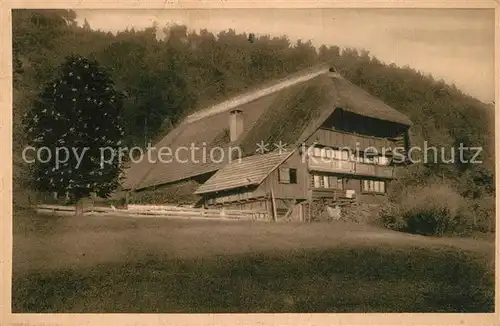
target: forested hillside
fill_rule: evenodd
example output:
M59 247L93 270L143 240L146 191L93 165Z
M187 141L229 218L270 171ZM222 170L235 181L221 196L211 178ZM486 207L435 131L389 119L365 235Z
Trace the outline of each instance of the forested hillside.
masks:
M417 186L437 181L449 184L466 198L473 200L493 195L494 189L494 155L493 151L494 127L493 107L464 94L455 87L406 67L384 64L363 50L343 49L333 46L316 48L308 41L290 42L285 36L275 37L241 34L231 30L213 34L207 31L188 32L188 27L178 25L167 29L157 25L142 31L128 30L115 35L93 30L87 23L82 27L77 26L74 12L62 10L20 10L13 13L14 87L14 184L22 189L29 180L20 159L21 149L25 144L20 123L22 114L30 109L30 104L45 83L51 80L58 66L68 54L75 53L92 58L108 69L119 90L125 96L124 112L128 145L141 145L164 134L184 116L196 109L273 78L280 77L320 62L329 62L336 66L345 77L407 115L414 123L412 130L412 143L419 146L426 140L429 146L458 147L461 142L465 146L485 148L480 157L485 164L432 164L412 166L403 177L404 184ZM164 38L156 38L160 31Z

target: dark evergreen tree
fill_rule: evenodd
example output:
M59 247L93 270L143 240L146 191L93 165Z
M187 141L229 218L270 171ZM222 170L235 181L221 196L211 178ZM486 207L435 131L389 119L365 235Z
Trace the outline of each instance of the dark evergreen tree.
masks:
M94 192L101 197L107 197L119 184L119 179L122 172L118 150L124 135L120 115L122 100L107 72L95 62L79 56L69 56L61 67L59 77L47 85L36 100L30 113L26 115L24 123L28 137L34 147L38 149L45 147L51 150L39 151L40 156L36 161L33 169L35 185L40 191L68 194L73 201L77 202ZM77 214L80 210L81 205L77 205Z

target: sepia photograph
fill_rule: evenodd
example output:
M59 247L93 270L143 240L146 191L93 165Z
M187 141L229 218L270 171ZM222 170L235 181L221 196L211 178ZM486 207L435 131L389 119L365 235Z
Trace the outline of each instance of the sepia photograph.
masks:
M15 314L42 313L495 313L495 90L495 9L339 8L256 8L142 9L11 9L12 75L12 242L11 312Z

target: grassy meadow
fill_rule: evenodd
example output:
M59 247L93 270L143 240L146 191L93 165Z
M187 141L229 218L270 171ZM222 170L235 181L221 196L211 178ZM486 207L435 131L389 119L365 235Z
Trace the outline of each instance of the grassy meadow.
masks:
M288 224L257 222L189 220L101 216L69 217L44 216L23 212L14 215L12 307L13 312L492 312L494 308L494 241L459 238L437 238L406 234L362 225L339 223Z

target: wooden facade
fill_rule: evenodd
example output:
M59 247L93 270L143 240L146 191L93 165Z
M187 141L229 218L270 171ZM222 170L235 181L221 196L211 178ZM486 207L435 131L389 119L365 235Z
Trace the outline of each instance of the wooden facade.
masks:
M306 219L306 209L310 203L321 200L333 206L352 202L356 200L369 203L377 203L386 198L386 191L394 175L395 166L392 162L397 150L401 154L406 153L408 145L406 131L398 125L382 122L385 134L369 135L365 128L361 134L338 129L346 125L352 130L357 130L352 122L344 123L338 121L333 125L328 125L334 120L330 118L309 137L302 147L297 148L290 156L269 173L259 185L253 187L237 188L206 195L204 204L209 207L214 206L248 209L255 209L266 211L273 217L276 213L278 219L283 218L299 220ZM355 117L354 121L363 124L374 123L372 118ZM352 115L337 115L337 119L353 119Z

